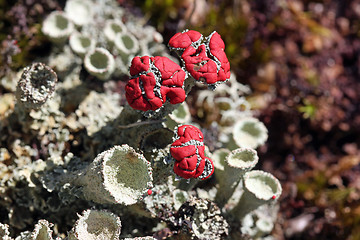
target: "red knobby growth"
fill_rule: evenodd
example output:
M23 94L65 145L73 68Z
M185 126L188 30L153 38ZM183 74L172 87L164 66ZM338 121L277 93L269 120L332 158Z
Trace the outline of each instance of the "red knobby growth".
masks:
M191 30L189 31L175 34L170 40L169 43L170 48L183 50L181 57L185 65L186 70L198 81L204 82L207 84L216 86L217 83L224 82L230 78L230 65L224 50L225 49L225 45L220 35L216 32L214 32L208 36L201 45L202 36L200 33Z
M202 38L202 34L196 31L192 30L187 30L189 31L184 31L180 33L175 34L169 41L169 45L168 43L170 49L185 49L191 45L191 44L199 42Z
M144 56L142 57L134 57L132 60L132 62L130 68L130 75L133 76L139 75L140 73L148 71L150 67L150 57L148 56Z
M185 63L185 68L196 80L204 82L208 84L215 84L218 80L218 67L215 61L214 61L207 56L206 49L206 45L202 44L196 49L191 46L186 49L182 55L182 57ZM220 80L225 81L226 79Z
M221 37L217 32L213 32L209 37L210 38L209 43L210 54L220 62L220 68L218 72L218 80L220 81L224 81L229 79L230 77L230 64L225 53L225 44L221 38Z
M181 67L166 57L155 56L157 57L142 56L144 57L135 57L132 61L130 69L130 73L132 77L127 84L125 88L126 92L126 98L130 106L135 109L144 111L155 110L161 107L167 99L172 104L177 104L185 101L185 91L183 87L186 74L181 68Z
M189 125L181 125L177 130L175 140L173 144L171 145L170 152L173 158L176 160L174 164L174 171L177 175L186 179L193 178L199 178L204 180L211 176L214 171L214 167L212 162L210 158L205 157L204 153L205 147L203 141L203 135L199 129L193 126Z

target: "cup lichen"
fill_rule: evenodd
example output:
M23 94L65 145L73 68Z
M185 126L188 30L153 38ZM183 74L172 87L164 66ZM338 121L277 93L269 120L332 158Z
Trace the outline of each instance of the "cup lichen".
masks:
M242 176L258 162L256 152L243 143L240 150L231 151L239 146L229 147L235 120L243 119L252 115L250 105L242 95L249 90L236 81L235 74L230 75L229 63L224 50L225 46L219 34L214 32L207 37L191 29L175 35L171 42L172 48L182 55L179 60L167 53L161 34L153 27L144 25L144 21L119 6L116 0L67 0L64 12L55 11L41 24L44 35L53 42L48 56L37 58L52 67L55 72L42 63L36 63L26 68L18 85L17 92L0 95L0 128L2 143L0 154L0 199L3 215L8 216L0 226L0 236L4 239L11 239L6 223L10 225L10 231L16 229L17 239L52 239L51 230L54 237L63 238L70 229L67 239L119 239L121 223L119 217L129 223L120 237L130 239L155 239L176 235L180 238L223 239L232 231L227 221L233 220L239 227L242 219L232 219L229 197L233 202L240 199L239 192L245 191L239 183ZM199 91L195 105L187 105L186 98L194 85L201 86L205 82L210 90ZM276 218L262 218L251 226L267 233ZM0 86L9 91L15 90L13 73L6 77L11 81L0 80ZM205 105L219 114L205 124L197 122L206 115ZM6 103L4 111L2 107L7 98L14 99L17 94L18 102L14 107ZM26 122L19 116L22 108L26 109ZM250 189L246 184L261 186L250 179L243 185ZM134 59L129 73L129 64L134 55L142 54ZM25 83L34 77L43 79L39 81ZM174 171L184 179L177 182ZM254 146L251 139L241 136L242 140L249 141ZM236 206L233 211L242 213L240 207ZM84 211L77 221L76 214ZM54 225L48 223L45 218L52 221ZM182 128L182 133L173 134ZM68 226L75 221L73 228ZM197 121L194 114L199 114ZM130 237L153 235L146 237Z
M37 62L39 63L34 63L30 66L24 68L22 75L18 82L16 90L16 95L18 103L22 106L27 109L39 109L48 99L52 97L54 93L57 80L57 74L49 67L43 63Z
M268 137L268 131L264 124L257 119L252 117L247 117L249 118L244 118L237 121L233 127L233 132L232 130L233 138L234 142L235 140L236 145L240 147L244 147L256 149L260 145L264 144Z
M74 226L73 229L69 232L68 237L69 240L97 240L101 239L114 240L118 240L121 232L121 221L119 217L112 213L107 211L101 210L89 210L91 209L83 211L83 212L79 217Z
M75 31L70 35L69 44L70 46L73 51L81 57L84 57L87 52L91 51L95 48L96 44L95 40L90 37Z
M74 31L75 27L72 21L68 18L67 14L61 11L55 11L50 14L47 17L44 21L42 27L42 32L52 40L53 42L58 43L64 43L68 38L73 31Z
M84 60L84 65L87 71L92 75L93 75L102 80L107 80L115 70L115 62L114 58L110 52L107 49L98 47L91 51L86 54Z
M239 202L231 212L235 216L239 219L241 219L247 214L261 206L267 203L274 202L280 197L282 190L281 184L278 179L271 174L260 170L254 170L248 172L244 174L243 179L244 191L241 197Z
M85 199L91 200L98 203L106 203L130 205L134 204L139 201L152 185L152 171L151 164L145 159L143 155L138 153L132 148L127 145L123 145L119 146L115 146L110 149L99 154L84 172L77 180L77 184L83 185L83 191Z
M248 148L239 148L231 152L225 157L224 162L222 166L224 170L221 173L223 174L218 179L219 187L216 196L215 200L221 208L224 206L234 192L235 188L239 183L243 175L250 170L255 167L259 159L256 151L252 149Z

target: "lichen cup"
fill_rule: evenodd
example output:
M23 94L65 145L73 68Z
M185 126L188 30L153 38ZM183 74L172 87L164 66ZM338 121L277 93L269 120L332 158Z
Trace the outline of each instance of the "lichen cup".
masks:
M50 13L43 22L42 28L42 32L52 41L56 43L62 43L66 42L66 41L72 32L74 31L75 27L73 23L64 12L60 11L55 11L51 13Z
M119 217L112 213L107 211L101 210L92 210L88 209L90 210L85 210L76 222L74 226L68 235L68 240L96 240L101 239L114 240L118 240L121 232L121 221Z
M102 80L107 80L115 70L115 62L114 58L110 52L107 49L103 48L95 48L95 49L87 53L84 59L84 65L87 71L92 75Z
M234 150L228 154L225 158L223 162L223 172L220 172L221 177L217 178L219 185L217 193L215 199L219 207L223 207L232 195L234 192L236 187L239 183L242 177L245 173L253 168L257 163L259 158L256 151L250 148L239 148ZM221 156L224 157L224 152Z
M128 32L120 32L116 34L114 41L114 46L115 48L119 53L124 63L129 63L130 61L130 57L135 55L140 49L139 41L135 38L135 36Z
M96 43L94 39L90 37L76 31L72 33L69 40L69 44L72 50L78 55L83 58L87 52L88 52L92 51L95 47Z
M149 188L152 188L152 181L153 181L151 164L147 161L143 155L138 153L132 148L125 144L120 146L115 146L99 154L95 159L79 177L74 184L81 185L83 189L84 198L102 204L118 204L131 205L136 203L146 195Z
M233 127L232 136L233 134L233 139L235 143L238 147L244 147L256 149L256 148L265 143L268 137L268 131L263 123L257 119L252 117L247 117L238 120Z
M103 32L106 39L109 45L112 46L118 33L122 33L127 32L127 29L123 22L119 20L110 19L105 22L104 32L103 30Z
M66 4L64 9L68 17L78 26L82 26L89 23L91 20L92 22L93 15L93 11L92 2L88 0L67 0Z
M47 100L53 96L58 78L56 73L49 67L43 63L38 62L31 65L25 68L18 82L16 90L16 96L18 104L27 109L39 109Z
M244 191L237 205L232 209L231 214L240 220L247 214L256 209L262 205L272 202L276 201L279 197L281 195L282 189L281 185L278 179L271 174L260 170L254 170L248 172L244 174L243 179Z

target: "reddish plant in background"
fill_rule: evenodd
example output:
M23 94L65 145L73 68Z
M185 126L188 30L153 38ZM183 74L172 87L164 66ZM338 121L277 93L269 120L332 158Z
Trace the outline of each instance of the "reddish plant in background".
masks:
M204 156L204 152L205 148L203 141L203 135L201 131L197 128L191 125L183 125L177 128L175 139L176 139L172 144L170 150L172 157L176 160L174 164L174 171L177 175L186 179L193 178L198 178L204 180L210 177L214 173L214 168L212 160Z

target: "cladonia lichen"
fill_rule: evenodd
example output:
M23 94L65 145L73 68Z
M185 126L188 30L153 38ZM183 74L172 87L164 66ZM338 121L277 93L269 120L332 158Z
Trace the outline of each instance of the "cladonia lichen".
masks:
M48 39L41 56L36 56L34 62L18 72L12 72L0 81L0 217L0 239L83 239L165 239L173 236L179 239L231 239L239 233L254 236L270 234L276 220L276 205L281 193L281 184L272 174L252 169L259 160L255 148L266 143L267 133L265 125L255 118L245 95L251 93L249 87L239 83L231 72L223 41L219 33L213 32L207 37L194 30L185 30L174 35L169 42L170 49L179 54L179 59L169 54L162 35L152 26L144 25L144 20L123 8L114 0L67 0L62 10L60 5L33 29L42 31L42 38ZM201 122L208 115L211 121ZM260 214L264 208L270 214Z

